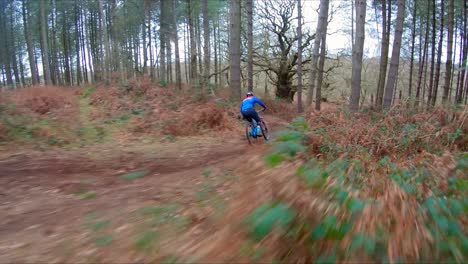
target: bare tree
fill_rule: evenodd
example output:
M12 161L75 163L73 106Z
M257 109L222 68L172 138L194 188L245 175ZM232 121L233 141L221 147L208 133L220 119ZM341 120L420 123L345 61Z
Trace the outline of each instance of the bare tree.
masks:
M354 111L358 110L359 106L361 87L361 75L362 65L363 51L365 35L365 28L366 6L366 0L355 0L356 14L356 40L353 46L352 71L351 90L350 105L350 109Z
M265 32L264 36L265 38L263 48L254 51L254 63L265 71L270 79L276 85L276 97L292 102L296 91L295 87L293 87L293 77L297 74L298 54L297 50L295 49L298 38L297 31L290 29L295 18L294 10L296 5L296 0L289 0L285 1L275 0L266 0L261 2L261 6L259 9L260 15L267 21L264 25ZM303 31L304 41L301 46L303 49L308 46L315 36ZM302 64L308 63L310 59L302 60Z

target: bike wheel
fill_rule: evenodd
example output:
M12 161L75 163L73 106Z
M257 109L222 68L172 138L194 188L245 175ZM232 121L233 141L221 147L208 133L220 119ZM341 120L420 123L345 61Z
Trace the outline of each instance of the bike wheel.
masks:
M250 123L246 123L245 134L248 142L250 146L251 143L252 145L250 133L251 129L251 125Z
M269 132L265 122L263 120L260 125L261 131L262 131L262 135L267 142L269 139Z

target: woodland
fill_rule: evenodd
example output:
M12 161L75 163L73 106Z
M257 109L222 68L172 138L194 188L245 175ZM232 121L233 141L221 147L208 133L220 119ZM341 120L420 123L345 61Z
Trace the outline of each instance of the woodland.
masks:
M116 263L466 263L468 248L468 70L467 0L38 0L0 0L0 213L0 262L15 263L63 262ZM248 123L240 117L239 106L248 91L266 103L266 112L260 112L270 136L249 137Z

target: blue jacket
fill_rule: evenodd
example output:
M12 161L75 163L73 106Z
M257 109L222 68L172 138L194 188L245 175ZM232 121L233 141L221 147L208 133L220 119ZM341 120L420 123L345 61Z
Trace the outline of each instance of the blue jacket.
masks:
M241 107L240 108L241 112L245 111L249 109L254 109L255 103L256 103L263 107L263 108L267 108L266 107L261 100L254 96L246 98L242 101Z

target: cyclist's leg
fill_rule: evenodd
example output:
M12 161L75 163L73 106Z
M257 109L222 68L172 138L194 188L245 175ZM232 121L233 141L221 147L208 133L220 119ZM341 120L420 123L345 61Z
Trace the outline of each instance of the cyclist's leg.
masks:
M252 119L254 119L257 123L258 124L262 123L261 122L261 120L257 112L254 110L251 115Z

